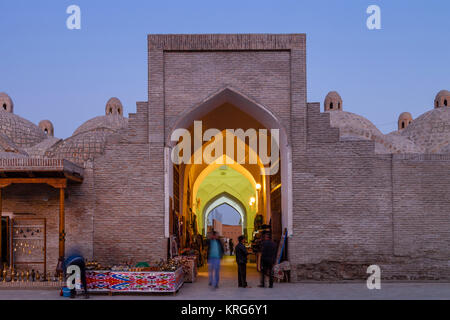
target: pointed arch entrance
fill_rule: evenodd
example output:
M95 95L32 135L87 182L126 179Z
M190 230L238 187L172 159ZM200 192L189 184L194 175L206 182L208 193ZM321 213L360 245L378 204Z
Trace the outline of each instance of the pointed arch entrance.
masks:
M264 201L260 207L266 223L271 223L271 219L278 215L279 223L275 223L280 230L287 229L288 234L292 234L292 180L291 149L289 137L282 123L269 108L253 100L247 96L230 87L225 87L183 113L166 128L165 165L166 235L170 236L169 225L172 207L179 207L178 215L186 216L185 227L193 220L190 216L195 210L197 199L192 199L193 189L196 180L208 165L202 164L174 164L171 157L175 146L184 138L172 140L172 134L177 130L182 128L192 134L188 137L192 140L192 154L196 152L194 138L194 121L202 121L204 131L214 127L219 131L242 128L244 131L254 127L257 131L277 129L279 133L279 140L275 142L279 145L279 156L277 161L269 164L273 167L279 167L277 175L261 174L261 168L257 165L245 164L245 168L255 177L255 189L256 199L259 195ZM271 194L273 190L277 194L276 211L271 206ZM187 166L191 166L190 170L185 170ZM251 146L246 142L249 151ZM205 145L202 140L201 148ZM172 167L177 167L176 171Z

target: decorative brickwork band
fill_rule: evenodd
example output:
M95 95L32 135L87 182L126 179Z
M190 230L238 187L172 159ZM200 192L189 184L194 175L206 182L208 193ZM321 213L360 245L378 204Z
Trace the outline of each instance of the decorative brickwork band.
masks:
M280 50L301 49L305 48L306 34L198 34L196 35L149 35L148 40L149 50L183 51L184 50L273 50Z

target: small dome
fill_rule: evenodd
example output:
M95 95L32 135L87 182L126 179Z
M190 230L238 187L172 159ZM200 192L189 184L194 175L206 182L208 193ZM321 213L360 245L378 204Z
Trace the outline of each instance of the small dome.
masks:
M108 129L114 132L120 131L120 130L125 128L128 124L128 119L120 115L108 115L106 116L99 116L94 118L87 121L74 131L73 136L84 132L93 131L99 129Z
M123 115L123 107L121 101L117 98L114 97L109 99L106 105L105 112L106 115Z
M373 140L373 137L378 137L383 135L369 120L359 115L349 112L328 112L330 115L330 123L332 127L336 127L340 129L340 133L341 137L351 138L350 137L360 138L368 140Z
M3 93L0 93L0 109L7 112L12 113L13 113L13 107L14 107L12 99L5 93L1 92Z
M434 102L434 108L445 107L450 106L450 91L446 90L441 90L436 96Z
M43 130L46 135L49 136L53 137L54 135L54 128L52 123L48 120L43 120L39 122L39 128Z
M327 111L342 110L342 99L340 95L335 91L332 91L327 94L327 95L324 102L324 110Z
M401 113L398 119L398 131L402 131L403 130L411 123L413 119L411 114L408 112L405 112Z
M446 147L450 140L450 108L437 108L429 111L416 118L406 129L401 131L401 135L408 138L417 145L425 149L425 153L441 153L442 149L447 150Z
M104 152L107 137L113 133L109 130L104 128L91 131L83 132L68 138L64 140L60 140L48 148L45 152L45 157L51 158L64 159L71 161L78 164L82 165L89 160L93 160Z

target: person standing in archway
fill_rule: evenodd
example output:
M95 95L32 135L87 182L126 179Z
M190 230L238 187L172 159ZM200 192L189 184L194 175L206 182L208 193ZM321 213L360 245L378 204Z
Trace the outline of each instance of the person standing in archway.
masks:
M247 288L248 286L246 279L246 274L247 260L248 252L244 244L244 236L240 235L238 239L239 242L235 249L236 260L238 267L238 287Z
M269 288L273 288L273 265L275 264L277 248L275 243L271 239L270 232L263 233L263 240L261 244L261 283L258 287L265 287L265 276L268 275L269 277Z
M208 259L209 281L209 285L216 289L218 288L220 273L220 261L223 256L224 252L223 246L221 242L218 238L218 234L216 231L212 231L208 240L207 246L208 248L207 255Z

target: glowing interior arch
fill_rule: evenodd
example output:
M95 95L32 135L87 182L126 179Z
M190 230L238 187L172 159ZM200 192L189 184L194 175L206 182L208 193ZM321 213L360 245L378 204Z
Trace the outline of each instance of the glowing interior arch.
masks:
M235 198L227 193L223 193L215 198L210 200L210 201L205 207L203 211L204 222L204 226L208 225L208 217L211 212L216 208L224 204L227 204L237 211L241 217L241 221L242 233L244 233L244 227L246 224L246 212L245 208L240 201ZM206 236L207 231L206 226L204 230Z

